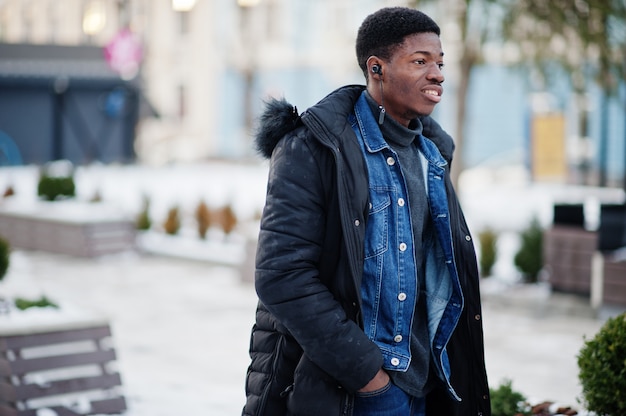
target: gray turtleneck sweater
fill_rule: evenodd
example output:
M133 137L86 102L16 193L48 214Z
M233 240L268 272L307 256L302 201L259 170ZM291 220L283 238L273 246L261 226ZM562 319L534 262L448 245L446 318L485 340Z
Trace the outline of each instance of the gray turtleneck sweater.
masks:
M398 156L400 166L407 188L409 207L414 241L418 288L418 293L412 326L412 333L410 345L411 351L411 362L409 368L406 372L390 371L390 376L395 384L410 395L417 397L424 397L428 392L430 360L430 352L426 303L423 248L424 243L432 236L428 201L422 165L422 160L415 140L422 132L422 125L419 119L413 120L407 128L386 115L383 124L379 126L383 137ZM377 121L380 111L378 105L368 93L366 93L367 101Z

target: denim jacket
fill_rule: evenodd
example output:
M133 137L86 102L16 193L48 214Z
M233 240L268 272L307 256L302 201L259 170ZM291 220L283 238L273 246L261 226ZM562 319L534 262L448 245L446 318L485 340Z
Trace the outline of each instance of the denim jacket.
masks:
M432 355L438 376L443 380L454 397L460 400L450 383L450 370L446 347L463 309L463 297L454 260L447 196L443 178L447 163L433 142L421 135L416 139L425 173L427 194L433 223L434 237L424 244L425 272L425 288L418 288L414 245L406 184L396 154L384 139L364 96L362 94L354 107L355 113L350 118L351 125L359 141L368 169L370 201L366 228L364 272L361 289L363 302L362 309L364 331L380 348L384 361L383 368L395 371L407 371L411 360L410 342L412 322L418 290L426 290L429 335Z

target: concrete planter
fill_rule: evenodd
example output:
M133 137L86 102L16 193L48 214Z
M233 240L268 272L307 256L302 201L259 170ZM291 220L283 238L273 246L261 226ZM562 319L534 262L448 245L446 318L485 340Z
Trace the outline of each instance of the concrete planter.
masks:
M87 257L92 257L134 249L136 232L134 222L120 213L99 204L73 201L58 201L52 202L38 201L28 206L7 204L0 206L0 234L11 243L11 247L32 250L40 250L56 253Z
M544 232L544 265L548 275L548 281L553 289L562 292L578 294L590 298L593 308L600 308L606 306L626 307L626 259L617 257L614 253L602 253L598 251L598 233L585 230L579 227L561 226L554 226Z

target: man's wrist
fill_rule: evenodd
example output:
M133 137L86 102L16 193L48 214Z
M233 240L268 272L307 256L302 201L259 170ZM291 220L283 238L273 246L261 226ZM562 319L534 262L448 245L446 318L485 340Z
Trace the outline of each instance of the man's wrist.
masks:
M390 381L390 378L386 371L381 368L371 380L362 388L357 391L362 392L369 392L381 389L387 385Z

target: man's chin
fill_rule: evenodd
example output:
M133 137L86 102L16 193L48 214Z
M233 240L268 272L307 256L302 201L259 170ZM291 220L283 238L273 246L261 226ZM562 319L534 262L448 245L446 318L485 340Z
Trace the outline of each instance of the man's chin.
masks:
M434 108L433 108L429 110L421 111L418 114L419 119L420 118L423 117L430 116L434 110Z
M418 107L420 108L416 108L416 110L418 117L430 116L434 110L436 105L432 104L433 105L422 105Z

